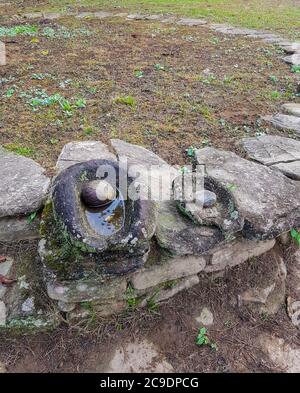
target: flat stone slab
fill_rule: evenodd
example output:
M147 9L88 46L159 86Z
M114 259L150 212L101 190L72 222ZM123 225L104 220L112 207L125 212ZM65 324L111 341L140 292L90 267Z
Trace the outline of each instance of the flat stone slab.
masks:
M64 14L62 13L43 13L43 18L50 20L55 20L60 18L64 16Z
M283 59L286 63L298 66L300 65L300 53L295 53L289 56L284 57Z
M205 165L207 175L220 182L230 190L236 202L236 207L239 213L244 218L245 223L242 231L245 237L256 239L269 239L274 238L280 234L300 225L300 184L289 179L284 175L265 166L247 160L240 157L233 153L215 149L215 148L208 147L196 151L196 159L198 164Z
M0 66L6 65L6 47L4 43L0 41Z
M0 217L19 215L24 215L39 210L42 206L46 197L50 183L50 179L44 175L44 169L38 164L31 159L21 156L13 154L1 148L0 149Z
M290 138L272 135L266 135L252 138L246 138L242 140L241 144L243 148L247 153L248 157L263 164L268 166L280 163L293 161L300 160L300 141Z
M282 110L283 108L284 112L290 115L297 116L295 117L300 117L300 104L294 103L287 103L282 105Z
M295 131L295 132L300 134L300 118L295 116L288 115L282 114L277 114L273 116L264 116L263 119L264 120L271 123L274 127L282 130L286 130Z
M94 15L95 18L102 19L110 17L113 17L114 15L114 14L110 12L106 12L100 11L99 12L95 12Z
M299 181L300 179L300 160L299 160L297 161L296 161L288 163L282 163L276 164L271 166L271 168L277 169L285 175L291 179Z
M300 43L298 42L283 42L285 43L281 43L280 46L285 52L291 54L295 53L300 52Z
M40 219L37 217L30 223L28 217L5 217L0 219L0 241L9 242L15 242L23 240L31 240L38 239L40 236L39 231Z
M151 342L146 340L129 343L117 349L113 355L108 367L104 372L113 373L143 373L147 372L154 373L171 373L174 371L172 366L160 352L158 348Z
M192 26L196 26L203 25L207 24L207 21L203 19L198 19L186 18L182 18L177 21L177 24L181 25Z
M116 156L110 152L108 146L103 143L96 141L86 141L82 142L71 142L65 145L60 155L56 164L56 168L61 171L69 167L78 163L87 161L91 160L100 159L116 161Z
M200 255L209 250L219 243L223 241L224 237L220 230L215 227L203 226L196 225L193 221L183 216L178 210L175 202L165 201L159 204L157 220L156 237L159 244L162 248L167 250L174 255Z
M4 262L0 263L0 275L2 275L8 277L9 277L13 264L13 260L10 258L6 258L8 259ZM8 287L4 285L0 284L0 300L2 300L4 296L7 291Z

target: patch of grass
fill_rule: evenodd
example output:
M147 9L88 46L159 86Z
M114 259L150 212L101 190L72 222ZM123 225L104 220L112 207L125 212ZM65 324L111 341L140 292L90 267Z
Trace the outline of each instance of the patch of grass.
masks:
M5 149L16 154L21 155L27 157L32 157L34 154L34 152L32 148L22 146L15 144L7 144L3 147L5 147Z
M297 229L293 228L291 231L291 235L292 237L299 246L300 248L300 233Z
M135 98L133 96L127 95L129 96L121 96L117 97L114 99L114 103L127 105L132 107L136 106L137 103Z
M32 36L36 35L38 31L38 27L34 25L16 25L18 26L6 27L0 27L0 37L14 37L19 35L24 36Z

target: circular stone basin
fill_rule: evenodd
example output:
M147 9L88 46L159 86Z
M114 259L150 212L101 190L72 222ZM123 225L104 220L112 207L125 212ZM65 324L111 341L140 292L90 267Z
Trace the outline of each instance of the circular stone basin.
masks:
M86 218L91 228L98 234L102 236L110 236L115 233L119 231L123 226L125 221L125 206L123 198L118 193L118 197L110 203L98 208L94 208L84 207L85 213Z

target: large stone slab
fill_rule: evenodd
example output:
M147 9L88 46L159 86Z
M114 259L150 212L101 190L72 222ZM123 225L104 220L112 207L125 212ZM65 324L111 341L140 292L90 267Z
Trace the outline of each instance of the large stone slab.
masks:
M296 161L288 163L282 163L276 164L271 166L272 169L276 169L283 173L286 176L294 180L300 181L300 160L297 161Z
M159 245L164 249L168 250L171 254L183 256L184 255L199 255L209 250L224 240L224 236L218 228L214 227L196 225L193 221L185 217L178 210L175 202L166 201L159 204L158 210L156 234L155 235Z
M39 218L35 218L31 223L27 217L5 217L0 219L0 241L11 242L15 242L23 240L31 240L40 238L39 230L39 226L40 222Z
M300 118L295 116L288 115L282 114L277 114L273 116L265 116L264 115L263 120L270 122L274 127L283 130L288 130L293 131L299 134L300 134Z
M266 135L252 138L247 138L243 139L241 143L243 148L247 152L248 157L263 164L268 166L281 163L288 163L294 161L300 160L300 141L290 138L283 137L272 135Z
M100 159L116 161L116 156L110 152L108 146L103 143L96 141L86 141L82 142L71 142L65 145L57 161L56 168L61 171L69 167L78 163L96 159Z
M281 48L287 53L291 54L295 53L300 52L300 43L298 42L282 42L280 45Z
M0 149L0 217L2 217L27 214L36 211L42 207L47 194L50 183L50 179L44 174L44 169L38 164L31 159L8 152L1 148Z
M239 213L245 220L243 232L246 237L256 239L270 239L275 237L282 233L300 225L300 184L289 179L282 174L267 167L244 159L231 152L228 152L208 147L196 151L196 159L199 165L204 164L207 174L217 181L228 187L236 201L236 206Z
M131 144L118 139L111 139L111 143L118 156L120 165L132 177L137 178L137 182L141 185L140 199L164 200L169 200L173 181L176 176L178 176L179 172L154 153L141 146Z
M300 66L300 53L295 53L289 56L284 57L283 60L287 63L293 65Z
M287 103L282 105L282 108L287 114L295 116L300 117L300 104L296 103Z
M181 25L192 26L196 26L203 25L207 24L207 21L203 19L187 18L182 18L178 20L177 24Z

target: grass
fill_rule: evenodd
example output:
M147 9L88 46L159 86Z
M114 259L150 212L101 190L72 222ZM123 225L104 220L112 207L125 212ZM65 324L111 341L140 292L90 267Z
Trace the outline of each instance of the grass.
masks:
M236 25L252 28L260 28L284 31L290 35L294 35L299 36L300 32L299 20L300 18L300 7L295 5L297 3L292 0L248 0L247 2L243 0L142 0L114 0L110 1L106 0L49 0L42 6L48 10L60 10L70 6L77 7L81 6L92 7L99 9L112 9L115 7L132 11L139 11L151 13L174 13L180 15L185 15L191 17L204 17L215 22L227 22ZM43 7L35 7L39 10Z

